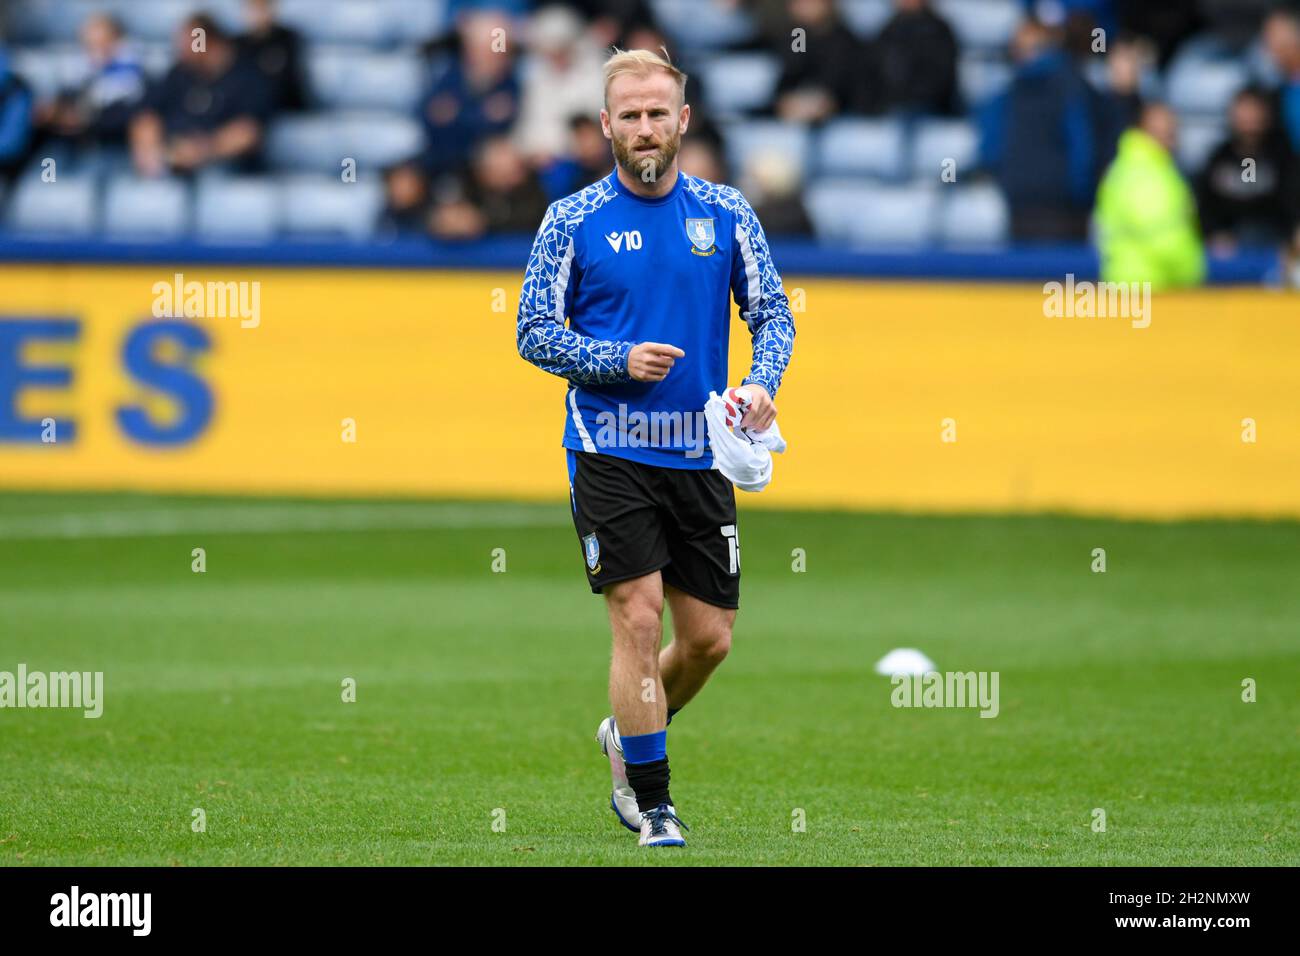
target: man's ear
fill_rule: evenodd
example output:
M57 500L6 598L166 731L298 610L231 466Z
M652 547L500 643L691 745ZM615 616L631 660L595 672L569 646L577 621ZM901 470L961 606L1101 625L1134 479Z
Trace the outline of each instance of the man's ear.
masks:
M679 135L686 134L688 127L691 113L689 104L684 103L679 114Z
M602 132L604 136L607 140L612 140L612 131L610 125L610 117L607 109L600 110L600 117Z

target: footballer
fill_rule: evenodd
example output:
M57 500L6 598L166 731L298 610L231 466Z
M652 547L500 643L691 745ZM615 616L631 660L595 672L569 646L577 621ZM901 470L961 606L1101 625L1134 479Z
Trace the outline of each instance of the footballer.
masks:
M644 846L685 846L672 795L665 728L698 692L729 651L739 600L740 554L734 486L714 467L701 414L711 391L725 393L732 297L752 335L753 363L743 382L752 398L743 423L758 432L770 427L778 412L773 402L791 354L795 332L791 312L756 214L738 190L681 173L676 157L691 114L685 99L686 76L666 58L646 50L616 51L604 66L605 107L599 117L616 162L612 174L548 207L528 260L517 323L517 350L526 361L567 380L564 435L573 517L590 588L605 598L612 635L609 693L613 712L598 727L597 738L614 776L611 809ZM664 603L671 612L673 640L661 650ZM674 427L640 428L647 420Z

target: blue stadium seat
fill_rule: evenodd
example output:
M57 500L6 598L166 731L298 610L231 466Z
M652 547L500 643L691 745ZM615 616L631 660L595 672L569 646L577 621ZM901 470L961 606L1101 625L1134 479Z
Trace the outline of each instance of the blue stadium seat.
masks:
M227 15L218 16L215 4L198 3L187 0L112 0L107 3L96 3L96 7L106 9L122 22L128 35L133 41L150 43L170 42L185 17L200 10L213 14L226 30L238 27L238 22L230 23Z
M334 114L323 113L317 114L282 117L272 122L267 134L266 151L269 162L277 168L295 170L332 172L341 169L341 159L349 154L345 144L341 142L341 120Z
M1228 134L1228 129L1223 117L1180 116L1178 143L1176 153L1179 165L1186 172L1192 174L1199 173L1204 167L1213 151L1225 140Z
M1008 207L1000 190L992 184L982 183L974 185L946 186L940 190L940 203L937 220L938 239L943 245L955 247L985 247L1003 245L1009 241L1010 219Z
M13 8L6 11L10 34L9 39L19 44L34 44L44 42L61 42L68 43L77 41L79 28L86 15L94 9L104 5L90 0L18 0L4 5Z
M214 177L198 182L196 202L196 232L202 238L212 240L268 240L274 238L279 229L281 220L280 205L282 197L274 182L267 178L252 177L234 178Z
M54 182L43 182L39 176L26 175L15 184L8 208L8 221L11 229L26 234L71 237L91 234L96 229L97 211L95 184L93 177L63 174Z
M838 6L841 16L852 32L864 39L873 38L893 14L893 0L840 0Z
M391 42L404 45L418 44L443 35L450 28L446 0L388 0L388 22L387 31Z
M1024 6L1016 0L938 0L935 6L936 10L952 27L960 48L967 50L1004 51L1024 14Z
M845 118L829 121L817 137L817 169L821 174L835 176L862 175L891 179L900 178L904 174L905 148L903 125L896 119L860 119Z
M823 180L812 185L806 193L806 205L820 239L843 245L881 247L921 247L933 239L938 190L925 187L896 187L841 180Z
M378 177L360 178L355 182L344 183L339 177L304 175L294 175L281 180L284 215L284 228L289 235L335 238L365 239L372 235L383 204L383 186Z
M776 85L780 77L780 67L775 57L767 53L756 52L711 56L700 65L708 95L710 109L720 117L732 117L765 108L772 102Z
M949 159L955 160L957 181L974 168L978 159L979 135L973 124L963 119L928 119L920 121L915 130L912 143L911 172L915 179L939 183L944 162Z
M958 79L961 96L968 109L978 106L1005 91L1013 79L1013 68L1003 60L977 56L961 55L958 64Z
M311 90L324 106L332 108L378 108L406 112L415 111L421 94L424 78L423 62L417 53L395 51L371 52L352 47L319 47L309 51L307 58Z
M774 152L793 162L802 176L806 174L810 166L811 135L806 125L776 120L759 120L730 123L722 127L727 158L732 168L738 172L745 170L757 155Z
M672 41L686 49L722 49L746 42L755 35L755 26L743 4L724 4L698 0L651 0L651 6L657 20Z
M423 150L425 132L417 120L405 114L372 112L358 112L346 115L344 123L345 137L351 148L350 156L364 169L378 169L411 158ZM335 162L330 171L337 173L340 167Z
M319 172L337 176L341 171L343 158L354 158L360 167L379 168L410 158L422 151L423 131L418 121L409 116L395 113L358 111L323 113L300 116L286 116L273 123L268 135L267 154L273 167L292 172Z
M371 0L280 0L280 21L298 30L309 40L317 42L350 43L361 45L380 45L386 42L390 33L390 14L385 4Z
M75 83L80 75L83 58L78 47L66 44L19 48L11 50L11 68L30 85L39 99L47 99Z
M1205 60L1193 61L1184 59L1172 66L1168 74L1166 85L1170 105L1181 114L1192 114L1206 116L1223 116L1234 94L1249 83L1249 72L1244 62L1233 60Z
M110 236L148 238L173 238L186 234L190 227L190 193L182 182L172 179L147 180L129 176L119 176L111 180L106 190L103 217L103 231Z

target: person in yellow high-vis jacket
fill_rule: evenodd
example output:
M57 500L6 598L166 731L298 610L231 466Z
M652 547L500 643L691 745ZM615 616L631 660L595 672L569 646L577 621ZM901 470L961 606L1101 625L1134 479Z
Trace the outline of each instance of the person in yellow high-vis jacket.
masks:
M1177 137L1177 119L1173 112L1162 104L1147 104L1137 125L1121 135L1116 158L1105 173L1099 188L1095 215L1103 281L1122 283L1150 282L1153 290L1200 285L1205 280L1206 264L1194 195L1175 164L1173 152Z

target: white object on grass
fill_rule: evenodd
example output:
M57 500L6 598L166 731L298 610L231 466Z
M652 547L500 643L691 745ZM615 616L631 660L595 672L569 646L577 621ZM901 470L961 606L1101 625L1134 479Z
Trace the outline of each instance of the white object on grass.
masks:
M892 676L900 674L909 675L922 675L937 670L936 665L928 657L918 650L913 648L897 648L886 654L875 666L876 673L886 676Z

